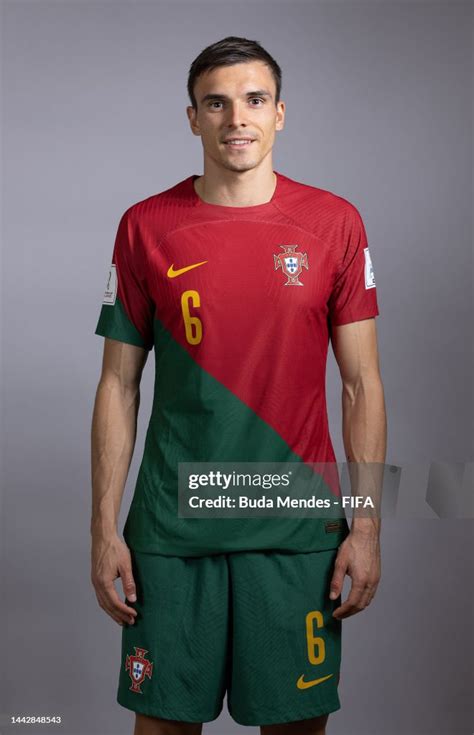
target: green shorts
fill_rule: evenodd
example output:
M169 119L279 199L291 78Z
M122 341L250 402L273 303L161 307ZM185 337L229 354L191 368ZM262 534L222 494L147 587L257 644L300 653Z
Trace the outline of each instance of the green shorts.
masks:
M341 599L329 600L329 589L337 548L318 552L290 554L267 551L226 553L203 557L183 557L148 554L132 551L132 567L137 590L137 602L128 604L138 611L134 625L123 625L122 652L117 700L120 705L148 716L191 722L206 722L216 719L221 712L226 691L228 712L237 723L250 726L290 722L322 715L339 709L338 687L341 652L341 622L331 616Z

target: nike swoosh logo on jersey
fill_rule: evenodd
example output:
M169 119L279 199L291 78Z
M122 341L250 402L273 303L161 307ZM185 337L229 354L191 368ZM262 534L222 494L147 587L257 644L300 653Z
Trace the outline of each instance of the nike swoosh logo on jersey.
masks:
M183 274L184 273L205 263L208 261L203 261L175 270L174 269L174 263L170 266L167 272L167 276L170 278L173 278Z
M304 681L304 675L301 675L297 682L297 688L302 689L306 689L313 686L325 681L334 675L330 674L321 678L310 681Z

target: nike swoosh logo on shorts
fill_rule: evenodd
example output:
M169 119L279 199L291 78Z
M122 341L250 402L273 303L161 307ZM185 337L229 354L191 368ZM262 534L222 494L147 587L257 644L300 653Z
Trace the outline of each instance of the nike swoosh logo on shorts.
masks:
M174 263L170 266L167 272L167 276L170 278L173 278L182 274L207 262L206 260L201 262L197 263L175 270L174 269Z
M296 684L297 688L301 689L305 689L313 686L325 681L334 675L330 674L321 678L310 681L304 681L304 675L301 675Z

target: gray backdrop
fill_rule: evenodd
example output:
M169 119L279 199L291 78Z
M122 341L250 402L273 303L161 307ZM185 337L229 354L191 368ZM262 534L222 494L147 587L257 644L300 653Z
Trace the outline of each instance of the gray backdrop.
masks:
M3 406L3 540L1 708L3 733L62 732L68 735L132 733L134 714L115 703L120 656L120 628L98 607L90 581L90 423L104 340L94 334L119 217L129 205L202 170L201 141L190 133L185 112L187 70L200 49L226 35L241 35L261 41L284 69L282 97L287 106L286 129L277 135L273 167L295 179L330 190L352 201L363 215L375 269L381 315L377 321L389 423L389 463L472 462L472 220L472 6L466 2L196 2L3 2ZM472 732L472 521L405 518L383 522L383 576L377 596L368 610L343 622L342 710L330 716L329 733L349 735L465 734ZM140 431L121 516L122 525L133 491L151 404L153 361L151 354L144 376ZM328 401L332 436L339 461L344 460L340 427L340 381L333 356L328 362ZM11 715L62 715L62 726L9 725ZM246 731L231 720L224 705L223 713L205 732L228 734Z

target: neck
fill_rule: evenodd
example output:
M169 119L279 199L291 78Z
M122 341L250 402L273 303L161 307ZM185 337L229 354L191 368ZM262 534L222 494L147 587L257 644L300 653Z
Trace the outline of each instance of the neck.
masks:
M240 207L255 206L269 202L274 194L276 183L276 177L270 163L264 168L258 167L244 171L233 171L226 169L219 169L204 165L204 174L194 181L194 188L199 197L204 201L211 204Z

